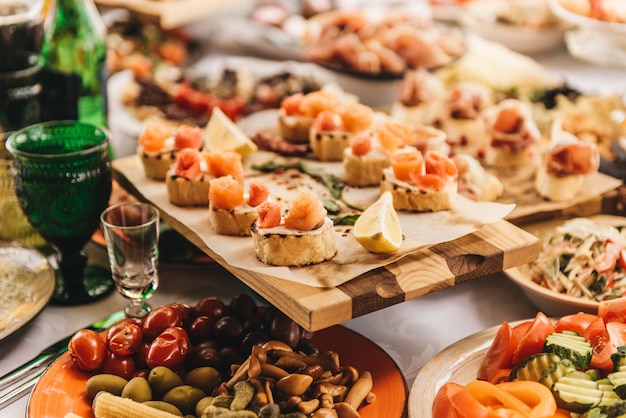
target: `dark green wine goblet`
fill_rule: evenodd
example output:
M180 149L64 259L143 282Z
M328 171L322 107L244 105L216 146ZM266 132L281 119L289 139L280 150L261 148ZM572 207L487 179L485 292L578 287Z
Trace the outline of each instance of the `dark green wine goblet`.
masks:
M12 172L15 182L15 188L21 208L31 224L56 252L57 270L57 286L52 302L69 305L85 303L97 299L115 288L110 273L104 268L87 264L87 256L83 248L99 225L101 212L108 206L111 193L112 181L111 161L109 154L109 134L106 129L95 125L73 121L51 121L30 126L11 134L5 146L14 157Z

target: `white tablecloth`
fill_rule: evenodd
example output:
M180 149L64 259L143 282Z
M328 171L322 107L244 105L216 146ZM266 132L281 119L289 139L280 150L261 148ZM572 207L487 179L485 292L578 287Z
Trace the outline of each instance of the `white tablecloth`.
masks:
M404 374L409 388L425 363L446 346L471 334L502 322L534 317L537 311L514 284L503 274L495 274L409 301L354 319L343 324L369 338L385 350L397 363ZM123 308L125 300L115 293L95 303L76 307L48 306L35 319L19 332L0 343L0 376L37 354L41 349L60 338L112 312ZM214 295L228 300L237 293L250 291L246 286L217 265L175 265L162 263L160 270L161 286L152 299L154 306L177 301L194 304L203 296ZM624 70L598 67L574 60L564 50L536 58L555 74L564 75L571 85L589 92L626 92L626 74ZM27 398L25 397L0 411L1 417L22 417L27 409ZM105 260L105 250L91 245L90 252L94 259Z

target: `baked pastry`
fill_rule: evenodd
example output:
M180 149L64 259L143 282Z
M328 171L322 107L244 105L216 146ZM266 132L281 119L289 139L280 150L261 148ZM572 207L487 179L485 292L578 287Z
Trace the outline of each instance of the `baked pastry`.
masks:
M296 267L320 263L331 259L337 254L333 221L327 217L327 212L320 200L314 196L302 191L290 204L285 216L281 216L280 206L274 202L267 202L258 206L258 219L252 223L251 229L256 257L262 262L266 264L281 266L292 266Z
M300 144L307 144L309 141L309 131L316 117L321 111L328 110L333 110L339 107L341 102L339 97L336 93L326 90L319 90L308 94L298 93L289 96L282 101L278 113L278 127L279 133L283 139L289 142Z
M188 125L181 125L174 131L168 124L155 120L147 123L138 138L138 142L137 153L142 163L146 176L158 180L165 180L167 172L170 167L176 160L176 156L178 151L185 148L192 148L198 150L203 149L204 137L204 133L201 128Z
M486 159L486 164L496 167L505 167L529 165L537 165L539 156L537 146L541 135L532 117L529 106L517 99L506 99L484 111L483 116L487 127L490 145Z
M371 131L363 131L353 136L350 141L350 146L344 150L342 165L343 165L343 179L346 184L355 187L375 186L380 184L383 169L390 165L389 153L379 145Z
M200 151L191 148L187 148L180 151L177 156L176 162L169 168L165 179L168 198L171 203L180 206L204 206L208 205L209 199L209 190L210 182L215 176L209 173L206 161Z
M390 191L393 197L394 209L399 210L422 212L447 210L453 207L457 199L458 191L458 170L450 158L434 151L429 151L423 154L413 147L403 147L394 152L391 156L391 167L384 169L381 185L381 192Z
M436 76L424 68L405 71L403 78L399 86L399 93L397 99L393 104L390 110L390 115L394 120L416 126L433 124L442 111L443 100L445 93L445 87L443 82Z
M215 178L230 175L242 186L244 182L244 171L242 161L242 157L238 152L230 150L218 150L211 152L201 152L192 148L184 148L178 152L176 162L168 169L165 179L169 202L181 206L207 206L209 202L210 181Z
M324 110L317 115L313 124L309 132L309 145L315 157L321 161L341 161L343 158L343 152L350 144L350 139L358 132L366 130L372 126L374 119L374 112L371 107L358 103L351 103L342 106L334 110Z
M260 179L252 179L249 184L249 191L247 195L244 194L244 187L235 179L231 175L215 178L210 181L209 198L209 221L215 232L221 235L244 236L251 236L251 224L256 220L258 216L256 207L267 200L269 196L269 189Z
M489 140L485 123L480 113L492 104L491 92L482 85L470 82L459 82L451 87L445 94L441 115L434 121L434 126L442 130L446 133L451 154L468 154L482 161L485 157L489 144Z
M501 180L495 175L488 172L477 159L466 154L458 154L451 157L458 170L458 193L474 201L495 201L504 194L504 186Z
M600 157L596 143L581 141L573 134L562 130L560 121L556 120L553 126L551 134L551 144L543 162L537 170L535 185L537 191L544 199L556 201L567 201L573 199L580 192L586 175L598 172Z

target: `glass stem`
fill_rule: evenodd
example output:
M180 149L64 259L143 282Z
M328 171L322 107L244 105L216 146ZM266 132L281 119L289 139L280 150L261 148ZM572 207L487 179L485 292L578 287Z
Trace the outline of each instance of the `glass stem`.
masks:
M62 277L67 287L73 287L80 288L84 287L83 280L83 276L87 263L87 255L83 249L78 251L62 252L57 253L56 257Z

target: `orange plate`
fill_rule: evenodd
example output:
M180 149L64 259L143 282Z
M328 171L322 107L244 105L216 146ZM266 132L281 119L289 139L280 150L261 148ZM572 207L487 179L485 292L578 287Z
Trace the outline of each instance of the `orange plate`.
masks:
M338 325L316 332L313 341L320 350L331 350L339 352L341 364L351 365L362 371L369 370L372 374L374 382L373 391L376 395L376 402L363 407L359 411L362 418L373 418L377 417L398 418L406 416L407 388L405 379L395 362L387 353L369 339L343 326ZM85 384L90 375L80 371L72 364L69 354L65 353L48 368L31 393L27 411L27 418L63 418L67 413L72 412L84 418L93 418L91 407L86 395Z

